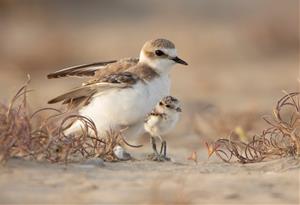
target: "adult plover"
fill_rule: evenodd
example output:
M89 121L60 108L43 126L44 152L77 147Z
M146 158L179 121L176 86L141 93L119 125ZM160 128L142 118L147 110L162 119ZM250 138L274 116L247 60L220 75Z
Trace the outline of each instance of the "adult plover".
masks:
M175 46L171 41L164 39L154 39L146 42L140 52L139 59L128 58L117 61L110 61L77 66L68 68L49 74L47 78L56 78L68 76L94 76L78 87L49 101L50 104L60 102L67 104L70 109L76 109L80 115L90 118L95 123L98 133L104 135L109 130L117 131L124 130L124 137L133 137L141 134L144 130L143 128L144 120L147 115L161 98L169 94L170 88L170 84L169 73L172 66L177 63L187 65L187 63L178 57ZM80 121L75 121L70 127L65 130L65 134L68 134L80 131L82 125Z
M169 159L166 155L166 150L167 144L166 146L166 141L162 139L162 135L163 135L167 134L170 130L174 128L179 119L180 113L182 111L181 109L179 100L171 96L166 96L156 105L154 109L147 117L145 121L144 126L145 130L150 134L150 139L154 153L154 155L150 157L154 160L159 160L157 161L165 160L169 160ZM156 146L155 137L159 138L161 142L161 144L160 153L158 153Z

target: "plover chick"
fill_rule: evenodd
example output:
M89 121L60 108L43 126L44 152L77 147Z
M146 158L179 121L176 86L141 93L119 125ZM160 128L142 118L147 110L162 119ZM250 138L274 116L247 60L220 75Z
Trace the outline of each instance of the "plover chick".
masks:
M144 126L145 130L150 134L150 141L152 145L152 148L154 152L152 158L154 160L161 161L170 159L166 156L167 150L167 146L166 141L162 139L162 135L166 134L174 128L179 119L181 110L180 104L179 100L171 96L166 96L156 105L154 109L147 117L145 121ZM158 153L156 146L155 138L160 138L161 143L160 153Z

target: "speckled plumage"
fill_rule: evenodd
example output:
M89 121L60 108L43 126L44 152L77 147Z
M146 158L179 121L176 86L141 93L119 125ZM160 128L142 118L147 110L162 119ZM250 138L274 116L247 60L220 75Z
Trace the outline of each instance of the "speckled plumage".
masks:
M172 129L173 129L179 119L179 112L181 112L181 109L179 100L171 96L167 96L162 99L157 104L152 112L148 114L147 118L145 120L144 129L152 136L161 138L161 135L163 135L167 133Z

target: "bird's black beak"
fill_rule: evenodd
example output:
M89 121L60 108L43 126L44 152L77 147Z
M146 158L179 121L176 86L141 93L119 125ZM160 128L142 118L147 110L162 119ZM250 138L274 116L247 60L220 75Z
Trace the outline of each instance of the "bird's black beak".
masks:
M175 58L172 58L173 61L180 64L184 65L188 65L188 63L176 56Z
M182 112L182 109L179 107L177 107L176 110L178 112Z

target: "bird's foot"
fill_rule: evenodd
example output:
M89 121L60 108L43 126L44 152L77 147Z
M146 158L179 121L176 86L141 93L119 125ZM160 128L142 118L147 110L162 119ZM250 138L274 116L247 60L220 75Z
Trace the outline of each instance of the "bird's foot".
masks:
M160 152L159 154L156 147L156 144L155 139L156 138L152 137L151 136L150 141L152 145L153 153L149 155L148 154L148 159L153 161L157 161L161 162L166 161L170 161L170 157L169 159L166 155L167 148L166 141L163 141L161 145Z
M148 159L152 161L156 161L161 162L168 161L172 160L170 158L161 154L151 153L153 154L148 155Z

